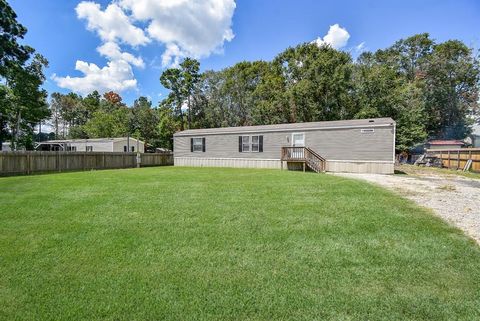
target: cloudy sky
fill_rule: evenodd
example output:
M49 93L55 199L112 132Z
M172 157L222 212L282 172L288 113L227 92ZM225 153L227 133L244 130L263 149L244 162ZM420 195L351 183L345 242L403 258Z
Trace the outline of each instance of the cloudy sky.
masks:
M417 33L428 32L439 41L456 38L475 48L480 48L480 0L465 0L341 1L297 0L293 1L263 0L96 0L89 1L67 0L9 0L20 20L29 30L25 42L34 47L50 61L45 88L51 93L57 91L64 92L75 91L83 95L94 90L119 92L128 104L141 95L151 98L155 103L167 94L159 82L159 76L164 69L175 65L185 57L194 57L200 60L202 70L211 69L217 70L244 60L269 60L286 48L304 42L328 43L338 49L351 52L354 57L363 50L374 50L388 46L398 39Z

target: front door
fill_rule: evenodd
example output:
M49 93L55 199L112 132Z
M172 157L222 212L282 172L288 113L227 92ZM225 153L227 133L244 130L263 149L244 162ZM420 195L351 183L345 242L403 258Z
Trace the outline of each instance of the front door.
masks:
M305 145L305 137L304 133L293 133L292 136L292 147L304 147ZM303 159L304 157L304 149L302 148L293 148L292 151L292 158L299 159Z
M292 136L292 146L295 147L304 147L305 145L305 137L304 133L293 133Z

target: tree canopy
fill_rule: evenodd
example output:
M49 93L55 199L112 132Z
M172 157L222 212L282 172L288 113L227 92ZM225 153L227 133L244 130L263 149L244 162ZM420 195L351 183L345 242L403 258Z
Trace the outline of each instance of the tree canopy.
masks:
M19 43L28 30L16 20L17 16L6 0L0 0L0 145L6 139L10 138L13 150L19 147L33 148L32 138L35 125L48 117L50 113L47 102L47 93L41 87L45 79L44 70L48 65L48 61L31 47Z
M133 136L145 141L152 147L172 147L172 137L175 132L187 128L203 128L384 117L392 117L397 123L396 147L398 151L406 151L429 138L462 139L468 135L475 119L479 120L479 96L480 68L478 58L470 48L460 41L452 40L438 43L426 33L414 35L397 41L389 47L372 52L364 52L355 59L347 52L337 50L325 44L305 43L288 48L269 61L243 61L221 70L200 70L200 62L186 57L178 66L164 70L160 76L160 82L170 93L155 107L147 97L138 97L131 106L126 105L119 93L109 92L102 95L96 91L84 97L74 93L53 93L47 107L47 94L41 87L45 79L43 71L49 64L46 59L21 42L27 31L16 19L16 14L5 0L0 0L0 141L10 139L14 146L32 147L33 127L48 118L53 130L52 134L37 137L82 138Z

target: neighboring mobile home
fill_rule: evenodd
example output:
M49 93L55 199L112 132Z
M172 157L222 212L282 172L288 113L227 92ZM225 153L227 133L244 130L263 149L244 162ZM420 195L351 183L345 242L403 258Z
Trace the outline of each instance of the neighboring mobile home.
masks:
M41 151L66 151L89 152L135 152L139 151L143 153L145 149L144 142L130 137L120 137L118 138L108 138L86 139L51 140L37 143L36 150Z
M395 122L390 118L313 122L269 125L187 130L174 134L174 162L176 166L192 166L274 168L308 168L318 171L375 173L391 174L394 172L395 146Z

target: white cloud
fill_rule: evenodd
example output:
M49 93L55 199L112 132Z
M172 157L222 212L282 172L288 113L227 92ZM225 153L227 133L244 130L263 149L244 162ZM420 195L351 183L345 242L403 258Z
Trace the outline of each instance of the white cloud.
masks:
M345 47L350 37L350 35L346 29L341 27L338 23L330 26L327 34L322 38L318 37L314 42L319 46L327 44L333 48L338 49Z
M165 45L165 50L161 56L162 66L175 66L179 64L181 59L190 56L196 58L202 58L222 51L224 43L233 39L234 35L231 28L233 13L236 7L235 0L113 0L103 11L101 5L92 1L81 1L76 8L77 18L87 20L87 29L98 34L103 43L96 49L100 54L108 59L107 65L101 68L95 64L77 60L75 69L81 72L84 76L74 77L69 76L63 77L51 76L59 87L66 88L82 94L87 94L94 90L105 92L111 90L119 92L137 88L137 81L134 76L132 66L144 68L145 64L143 59L123 50L120 45L135 47L142 46L156 40Z
M181 59L185 57L186 57L186 55L177 45L173 43L168 43L165 51L162 55L162 66L168 66L177 67L179 64Z
M86 1L82 1L76 6L77 17L87 21L87 27L89 30L97 32L101 39L106 42L110 41L113 42L119 41L133 46L144 45L150 41L141 28L136 27L122 9L115 3L109 4L103 12L100 5L94 2Z
M103 56L108 58L112 60L122 60L131 64L137 67L144 68L145 64L141 57L136 57L129 53L125 52L121 52L120 48L117 43L111 42L107 42L101 46L97 48L97 51Z
M130 89L136 89L137 85L137 81L134 77L130 64L123 60L115 60L107 63L107 66L100 68L95 64L77 60L75 69L83 73L84 77L72 77L68 76L64 77L59 77L53 74L52 78L60 88L66 88L78 93L85 95L95 90L97 90L102 93L112 90L117 92L121 92Z
M233 15L236 5L234 0L119 0L119 5L132 14L132 18L147 24L147 33L153 39L165 44L166 50L161 58L164 66L178 63L178 60L186 56L191 56L195 58L202 58L221 51L225 42L230 41L235 37L231 28Z

